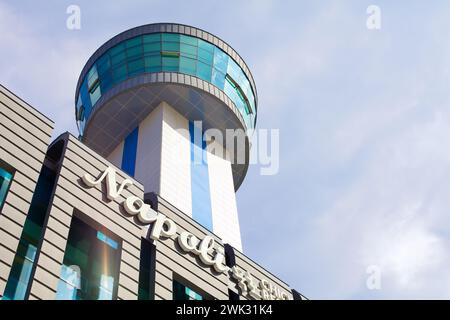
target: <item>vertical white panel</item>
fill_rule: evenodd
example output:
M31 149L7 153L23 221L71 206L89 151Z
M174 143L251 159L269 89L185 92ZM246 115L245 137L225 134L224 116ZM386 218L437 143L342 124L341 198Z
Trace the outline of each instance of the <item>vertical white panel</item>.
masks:
M161 104L147 116L139 125L136 159L135 170L135 179L142 183L144 187L145 193L152 192L160 193L160 178L161 156L161 148L163 109Z
M191 183L190 160L190 147L189 124L188 120L167 104L163 103L162 141L161 156L161 176L160 195L176 207L188 215L192 217L192 200Z
M208 151L207 155L210 192L214 233L222 238L223 242L231 245L235 248L242 252L242 247L235 193L232 172L231 163L218 155L215 155ZM218 148L217 142L210 142L217 145L213 146ZM207 148L211 151L212 144Z
M106 159L119 168L121 168L121 165L123 153L124 142L122 141L106 158Z

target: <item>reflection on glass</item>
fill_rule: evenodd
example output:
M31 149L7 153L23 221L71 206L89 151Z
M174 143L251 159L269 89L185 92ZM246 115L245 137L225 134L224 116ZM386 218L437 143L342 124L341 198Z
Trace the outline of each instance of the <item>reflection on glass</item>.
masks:
M100 231L96 230L75 216L72 220L59 281L56 298L60 300L111 300L116 299L120 258L120 247L119 242L110 235Z
M35 260L38 246L43 234L43 227L47 215L47 211L56 177L55 172L46 166L43 166L39 176L24 226L5 289L3 299L12 300L22 300L27 298L27 291L29 290L31 274L36 262Z
M10 183L11 183L12 175L11 173L4 169L0 167L0 208L1 208L5 200L7 191L8 191Z
M173 300L204 300L204 297L199 294L190 288L175 280L173 282Z
M243 117L248 129L253 129L255 117L255 97L248 78L238 64L222 50L214 45L201 39L194 37L172 33L155 33L135 37L118 44L104 53L92 67L87 74L80 88L80 94L77 101L77 111L81 104L85 109L84 117L78 120L80 131L84 131L85 122L89 117L92 108L102 95L116 84L131 77L144 73L159 72L178 72L195 76L213 84L223 91L235 104ZM228 86L225 79L228 74L238 85L233 87ZM100 82L98 89L96 81Z

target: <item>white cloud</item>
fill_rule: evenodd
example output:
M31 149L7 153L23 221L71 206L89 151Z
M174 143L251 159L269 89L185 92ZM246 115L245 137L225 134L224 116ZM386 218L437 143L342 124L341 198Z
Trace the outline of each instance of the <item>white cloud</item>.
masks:
M77 79L83 65L88 58L87 43L78 38L69 33L78 31L65 30L64 18L62 20L61 29L66 35L57 39L49 34L41 34L36 26L46 22L34 20L32 16L24 16L18 11L4 3L0 3L0 40L3 49L1 53L0 66L1 72L1 83L7 87L40 111L55 121L55 131L53 137L68 130L77 135L74 113L74 98ZM65 11L61 11L61 18L65 17Z
M257 182L274 184L254 191L262 194L275 195L278 203L274 205L265 203L253 209L261 217L283 215L284 223L272 225L270 230L284 229L265 250L278 250L288 243L287 247L273 259L263 255L293 286L314 298L450 298L450 277L445 276L450 260L449 224L450 150L447 146L450 134L449 45L442 41L448 28L448 11L434 7L422 12L420 23L405 25L403 11L384 3L382 10L387 22L378 34L364 28L364 7L360 12L343 5L325 8L291 34L283 46L273 46L258 64L261 98L259 124L270 126L274 123L281 127L282 151L279 176L268 182L259 176ZM366 289L366 269L370 264L382 267L382 290L376 292ZM290 261L276 262L283 256L290 256Z
M450 150L447 145L450 134L450 49L446 32L449 28L448 9L430 6L420 10L420 20L413 19L416 9L382 3L383 27L377 34L365 29L366 7L341 3L293 2L280 6L274 2L243 4L235 15L216 4L203 4L197 13L191 11L186 15L186 5L166 7L163 1L152 7L151 18L163 12L167 20L186 19L199 22L207 30L219 30L232 33L230 44L243 54L253 71L260 96L259 127L280 127L281 143L280 175L271 177L249 175L238 193L245 252L311 298L450 298L450 278L446 272L450 264L450 199ZM23 14L11 5L0 3L1 82L55 121L59 133L68 129L75 133L73 102L77 78L88 57L104 39L97 37L93 28L74 33L65 29L64 12L49 12L49 19L61 16L61 30L53 34L43 17ZM142 2L140 8L105 7L101 20L94 23L88 18L97 16L94 7L82 12L82 28L99 24L103 29L116 30L117 26L149 22L149 11L143 10L148 2ZM367 266L376 264L382 268L382 291L372 292L365 287ZM222 3L227 8L234 5Z

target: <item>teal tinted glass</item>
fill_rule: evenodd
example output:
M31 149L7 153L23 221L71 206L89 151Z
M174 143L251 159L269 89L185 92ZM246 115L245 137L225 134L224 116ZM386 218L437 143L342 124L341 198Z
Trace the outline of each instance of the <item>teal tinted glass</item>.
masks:
M154 34L149 34L143 35L143 43L161 42L161 35L160 33L156 33Z
M142 36L137 36L139 37L132 38L128 40L125 41L125 46L128 48L132 48L141 45L142 41Z
M161 48L161 44L160 42L157 42L153 43L144 43L143 48L144 46L144 53L147 54L160 54Z
M205 51L204 49L198 48L198 59L204 63L209 64L207 65L212 65L213 63L213 53L211 52Z
M10 185L12 177L12 173L1 167L0 168L0 208L2 207L6 197L6 195Z
M113 47L114 48L109 49L109 54L112 56L123 53L125 49L125 43L120 43Z
M162 62L163 70L166 71L178 71L179 63L179 57L177 56L162 56Z
M207 64L213 65L214 57L214 46L211 44L207 42L202 40L198 40L198 59L203 62Z
M8 300L21 300L25 299L33 267L34 259L37 251L36 247L28 243L26 245L24 241L20 241L19 244L8 281L8 284L3 299Z
M180 51L181 55L196 59L195 58L197 57L197 48L198 47L187 44L181 43L180 46Z
M228 55L224 52L218 48L216 47L214 50L214 68L216 68L216 69L224 74L228 73L227 72L228 64Z
M19 242L15 255L4 293L4 299L19 300L26 299L26 293L29 288L32 271L36 262L35 260L38 247L43 236L44 225L46 221L48 209L52 197L52 191L54 187L56 176L55 172L44 165L41 170L31 202Z
M88 87L91 88L91 87L98 79L98 75L96 65L94 65L88 73Z
M179 44L180 38L180 34L172 33L163 33L162 36L162 41L165 42L178 42Z
M201 49L208 52L213 53L214 51L215 46L212 44L203 40L199 39L198 40L198 45L199 49Z
M173 282L173 300L204 300L204 298L199 294L190 288L179 282L175 280Z
M134 60L128 62L128 75L132 76L133 75L139 74L144 72L145 66L143 57L138 59Z
M238 64L223 51L211 43L192 36L169 33L157 33L139 36L126 40L110 49L99 58L86 76L80 89L81 99L83 103L85 119L77 122L82 134L92 108L102 95L116 84L127 79L144 73L159 72L178 72L196 76L201 79L213 84L225 92L241 112L248 127L253 128L255 116L249 112L256 112L254 95L249 80ZM236 83L232 85L236 90L230 90L230 86L224 78L228 74ZM95 81L99 81L99 90L96 86ZM90 91L83 94L83 90L89 91Z
M197 38L185 35L180 35L180 42L184 44L187 44L193 46L197 46L198 41Z
M179 42L162 42L162 51L175 52L179 52L180 45Z
M183 57L180 57L180 72L192 75L195 75L196 73L196 60L194 59L189 58L185 57L181 56Z
M168 51L179 52L180 48L180 35L178 34L171 34L165 33L163 34L162 35L162 51Z
M95 229L76 217L73 217L70 228L59 281L57 291L56 298L60 300L112 300L117 298L118 277L120 262L120 245L117 239L113 239L113 237Z
M132 59L137 57L141 57L143 53L143 46L141 45L137 45L139 46L132 47L127 49L126 54L127 52L127 57L128 59Z
M112 66L115 66L122 63L126 60L126 55L124 51L121 52L115 55L111 55L111 62Z
M113 82L116 83L122 80L126 79L127 75L127 68L126 64L123 64L113 69Z
M203 297L199 294L197 293L193 290L187 287L185 287L185 293L188 298L188 300L203 300Z
M223 89L224 88L225 76L224 74L217 70L218 69L213 68L212 71L212 83L218 87Z
M160 54L152 56L147 56L144 58L145 62L145 68L146 72L157 72L161 71L162 60Z
M211 66L198 61L197 66L197 76L202 79L206 81L211 82L211 78L212 68Z
M99 58L99 59L97 63L97 70L100 75L102 75L106 72L108 71L111 66L111 64L110 59L108 54L106 54Z
M101 88L98 83L95 89L94 89L92 93L90 93L90 97L93 104L95 104L101 96Z
M116 241L109 237L105 234L100 231L97 231L97 239L98 239L104 242L114 249L118 249L118 244Z

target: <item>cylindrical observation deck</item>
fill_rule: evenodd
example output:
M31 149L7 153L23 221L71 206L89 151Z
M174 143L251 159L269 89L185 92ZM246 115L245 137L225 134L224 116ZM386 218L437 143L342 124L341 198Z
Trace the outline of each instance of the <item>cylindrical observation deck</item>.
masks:
M128 30L114 37L101 46L89 59L82 71L78 81L75 98L77 123L81 140L103 156L107 156L147 115L164 100L189 120L203 120L203 129L215 128L221 130L226 139L225 129L241 129L245 131L255 129L257 114L257 95L256 88L251 72L241 57L227 43L206 31L186 25L167 23L145 25ZM245 163L232 162L232 167L235 190L240 186L248 169L249 159L249 139L245 136Z

